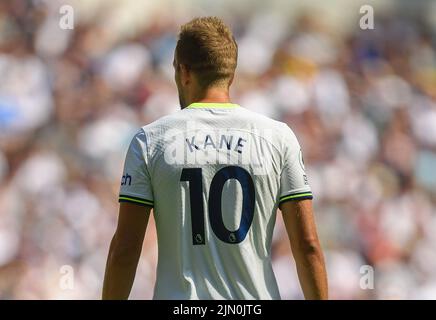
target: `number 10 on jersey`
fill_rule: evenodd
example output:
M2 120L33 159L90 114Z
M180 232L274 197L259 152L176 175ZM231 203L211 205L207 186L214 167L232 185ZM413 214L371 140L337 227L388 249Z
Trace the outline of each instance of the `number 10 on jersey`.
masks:
M255 192L253 180L248 172L243 168L236 166L228 166L219 170L214 176L210 185L209 196L207 203L210 224L213 232L217 238L226 243L233 244L238 244L244 240L252 224L254 214L255 198ZM180 180L189 182L191 213L192 237L194 245L205 245L205 218L203 198L203 189L202 168L183 168ZM221 201L223 189L225 184L230 179L234 179L238 181L241 187L243 196L242 211L240 223L238 229L233 231L228 229L225 225L223 219Z

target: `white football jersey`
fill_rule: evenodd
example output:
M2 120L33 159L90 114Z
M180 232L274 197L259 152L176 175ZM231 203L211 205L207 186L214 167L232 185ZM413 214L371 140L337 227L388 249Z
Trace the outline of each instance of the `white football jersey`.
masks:
M157 229L158 243L158 263L154 299L280 299L279 293L271 262L271 246L277 208L281 202L299 199L311 199L312 195L305 172L300 146L293 132L286 124L273 120L230 103L194 103L186 108L143 127L133 139L127 153L119 201L152 206Z

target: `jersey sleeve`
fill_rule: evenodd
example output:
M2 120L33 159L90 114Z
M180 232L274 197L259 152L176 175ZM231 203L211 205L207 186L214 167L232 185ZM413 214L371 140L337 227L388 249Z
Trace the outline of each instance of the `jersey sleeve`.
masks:
M309 185L305 169L302 151L299 143L295 135L289 127L285 125L283 136L284 149L282 154L283 158L283 164L280 181L280 188L279 205L284 202L293 200L312 199L313 197L311 189Z
M142 129L132 140L126 156L119 197L119 202L127 202L147 206L154 206L152 187L149 172L147 167L148 163L147 158L147 142L145 133Z

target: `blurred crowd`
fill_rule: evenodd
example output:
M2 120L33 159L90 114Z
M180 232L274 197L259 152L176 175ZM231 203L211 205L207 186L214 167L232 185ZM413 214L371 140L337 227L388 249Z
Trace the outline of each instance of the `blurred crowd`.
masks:
M360 30L358 20L345 32L336 32L324 24L322 18L306 11L291 19L261 11L244 16L230 15L224 17L234 31L239 47L238 70L231 93L233 100L243 106L290 124L300 141L313 194L318 227L327 262L331 299L355 299L436 298L436 32L420 14L409 14L399 9L375 18L375 30ZM177 92L173 79L172 61L179 23L188 21L191 17L154 16L146 26L119 36L110 33L104 26L104 11L88 22L75 18L73 31L59 28L59 9L45 1L0 1L0 299L99 299L107 253L117 220L117 199L125 153L132 137L139 127L179 109ZM273 263L283 299L298 299L302 296L283 224L278 218L273 245ZM152 298L157 254L155 229L152 220L148 229L132 298ZM62 282L66 276L74 276L74 288L63 288ZM62 266L71 266L74 274L66 272Z

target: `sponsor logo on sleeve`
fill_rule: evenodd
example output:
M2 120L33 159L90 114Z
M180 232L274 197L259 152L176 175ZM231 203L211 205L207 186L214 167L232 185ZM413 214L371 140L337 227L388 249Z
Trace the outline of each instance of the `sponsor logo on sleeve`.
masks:
M122 186L131 186L132 181L132 177L130 175L126 173L122 178L121 185Z

